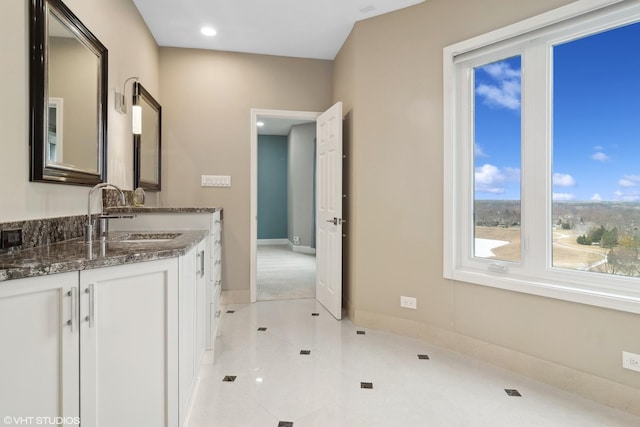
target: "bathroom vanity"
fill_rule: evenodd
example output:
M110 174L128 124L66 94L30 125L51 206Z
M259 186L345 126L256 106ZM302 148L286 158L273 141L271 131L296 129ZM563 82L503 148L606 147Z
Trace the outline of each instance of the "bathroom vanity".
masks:
M107 240L87 245L79 238L0 255L0 379L0 414L11 417L40 417L59 418L55 424L91 426L183 426L196 383L198 369L206 346L207 320L206 289L210 279L205 260L209 258L209 229L168 232L110 232Z
M222 258L223 236L222 228L223 220L223 209L214 207L142 207L122 206L124 207L110 207L106 209L107 214L126 215L135 215L135 218L110 220L110 230L124 231L141 230L147 231L178 230L207 230L209 242L209 255L205 267L210 270L209 281L206 290L207 312L207 349L213 349L215 342L215 338L219 331L221 319L220 300L222 289Z

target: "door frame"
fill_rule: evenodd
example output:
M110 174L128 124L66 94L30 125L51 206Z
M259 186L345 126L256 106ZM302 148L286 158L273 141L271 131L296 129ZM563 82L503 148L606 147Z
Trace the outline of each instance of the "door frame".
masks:
M258 137L257 122L261 119L268 119L273 118L288 119L311 120L316 121L322 112L258 109L250 109L250 130L251 134L250 141L250 302L255 303L257 299L257 157Z

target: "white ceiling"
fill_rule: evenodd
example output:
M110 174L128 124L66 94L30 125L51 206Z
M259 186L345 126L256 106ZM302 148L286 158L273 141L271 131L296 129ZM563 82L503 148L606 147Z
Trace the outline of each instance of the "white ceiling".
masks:
M420 3L425 0L210 0L133 0L159 45L164 46L195 48L308 58L333 60L351 31L355 22ZM217 30L217 36L205 37L199 32L202 26L211 26Z

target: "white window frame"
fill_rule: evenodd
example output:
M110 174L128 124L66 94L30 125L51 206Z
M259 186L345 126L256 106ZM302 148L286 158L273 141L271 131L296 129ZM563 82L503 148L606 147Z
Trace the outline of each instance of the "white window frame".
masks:
M444 278L640 314L640 278L635 278L556 268L551 266L552 188L551 175L551 100L552 46L608 28L635 22L640 19L640 0L580 0L568 5L486 34L446 47L444 53L444 208L443 274ZM473 178L474 173L472 116L473 112L473 67L516 55L522 55L522 127L521 248L522 258L520 263L473 257ZM527 141L536 141L535 146Z

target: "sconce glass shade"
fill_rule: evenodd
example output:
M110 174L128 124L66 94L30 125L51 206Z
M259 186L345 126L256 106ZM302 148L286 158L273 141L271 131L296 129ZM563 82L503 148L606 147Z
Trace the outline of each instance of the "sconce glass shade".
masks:
M132 105L132 133L135 135L140 135L142 132L142 107L139 105Z

